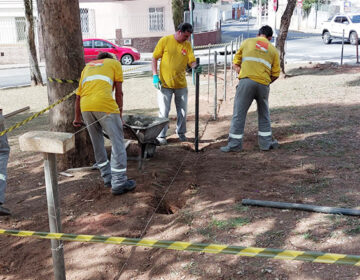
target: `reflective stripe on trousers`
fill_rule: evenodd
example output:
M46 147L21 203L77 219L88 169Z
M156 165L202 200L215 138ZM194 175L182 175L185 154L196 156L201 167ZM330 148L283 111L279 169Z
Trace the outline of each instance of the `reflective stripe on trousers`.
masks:
M111 182L112 187L115 188L123 184L127 181L126 171L127 163L127 158L124 141L122 122L119 114L109 114L102 112L82 112L83 120L91 126L87 126L92 143L97 164L100 169L101 175L105 183ZM108 159L106 150L104 144L103 129L109 137L112 143L112 147L110 164L108 164Z

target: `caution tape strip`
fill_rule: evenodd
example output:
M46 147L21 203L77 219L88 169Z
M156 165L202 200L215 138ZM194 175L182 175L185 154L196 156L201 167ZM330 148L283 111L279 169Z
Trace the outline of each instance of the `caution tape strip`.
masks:
M79 81L77 80L65 79L61 79L50 77L48 77L48 79L50 82L65 83L79 83Z
M7 133L21 126L43 114L47 111L51 109L62 102L69 98L76 93L73 91L65 96L54 103L50 105L46 108L34 114L28 118L20 122L19 122L12 126L0 132L0 136L2 136Z
M71 97L71 96L75 94L75 90L64 97L60 99L46 108L38 112L26 119L20 122L19 122L12 126L0 132L0 136L2 136L7 133L21 126L34 119L43 114L47 111ZM78 83L78 80L62 79L54 78L50 77L47 79L51 82L66 83ZM148 65L141 65L143 66L132 67L134 68L127 69L123 72L126 72L141 68L146 66Z
M262 257L286 260L290 260L307 261L316 263L339 264L345 264L349 265L360 266L360 256L356 255L336 254L330 253L306 251L288 250L265 248L247 247L213 244L193 243L174 241L158 240L142 239L119 237L92 235L81 235L61 233L9 230L0 229L0 234L22 237L30 237L44 239L52 239L68 241L85 242L112 244L122 245L137 246L185 251L200 252L219 254L227 254L250 257Z
M50 82L65 83L79 83L79 80L66 79L62 79L50 77L48 77L48 79ZM149 65L140 65L142 66L138 66L130 68L129 68L123 71L123 73L124 73L138 69Z

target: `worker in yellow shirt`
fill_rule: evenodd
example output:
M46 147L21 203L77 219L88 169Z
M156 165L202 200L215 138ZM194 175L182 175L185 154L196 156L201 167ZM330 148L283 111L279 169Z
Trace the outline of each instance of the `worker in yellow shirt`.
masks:
M79 128L82 124L81 115L85 122L93 145L96 162L104 182L105 187L111 187L111 192L115 195L119 195L134 189L136 185L135 180L128 180L126 175L127 165L127 157L124 142L122 119L123 101L123 94L122 90L123 74L120 62L110 53L100 53L96 60L92 61L87 64L82 72L78 88L76 93L75 110L75 118L72 125ZM111 162L109 162L104 144L103 130L108 135L112 143ZM115 101L112 95L113 89L115 89Z
M179 26L175 34L166 36L161 38L154 49L152 61L153 81L155 88L159 90L158 93L159 117L168 118L171 105L172 94L174 95L177 114L177 119L176 132L181 142L182 141L188 141L185 135L186 131L187 97L188 93L186 78L186 69L187 65L194 69L199 73L201 73L201 67L196 65L196 62L190 42L188 40L193 31L192 25L188 23L182 23ZM165 126L157 138L160 144L163 145L167 144L166 135L169 126ZM160 66L160 77L158 74L158 60L161 59Z
M241 151L245 123L247 112L254 99L257 101L258 121L258 142L261 150L277 149L279 145L277 141L273 139L272 134L271 125L268 102L269 92L269 85L279 77L280 73L280 64L278 50L270 43L273 33L272 27L266 25L260 28L257 38L250 38L244 41L234 57L233 64L234 68L239 75L239 82L236 89L236 94L234 102L234 110L229 133L228 142L226 146L220 148L222 152Z

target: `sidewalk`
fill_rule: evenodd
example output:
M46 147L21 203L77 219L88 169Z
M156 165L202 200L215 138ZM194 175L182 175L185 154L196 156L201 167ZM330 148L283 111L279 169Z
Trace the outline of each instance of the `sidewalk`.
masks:
M7 69L25 68L29 68L29 64L5 64L1 65L0 63L0 70ZM139 61L139 62L143 61L147 61L148 62L152 60L152 52L149 52L145 53L141 53L141 57ZM207 56L208 54L208 48L204 48L206 49L196 50L194 52L196 57L197 56ZM214 49L217 50L218 52L225 49L223 48L225 47L216 47L216 48L211 48L212 52ZM40 62L39 65L41 67L45 67L45 62Z

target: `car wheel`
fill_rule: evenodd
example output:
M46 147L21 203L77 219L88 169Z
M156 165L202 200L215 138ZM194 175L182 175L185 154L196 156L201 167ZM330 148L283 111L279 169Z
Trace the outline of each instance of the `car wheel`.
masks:
M350 43L350 44L355 45L356 45L358 38L357 33L355 32L351 32L350 35L349 39Z
M329 32L324 32L323 35L323 42L326 44L330 44L332 40Z
M124 65L130 65L132 64L134 60L132 56L130 54L126 54L122 56L121 60L121 64Z

